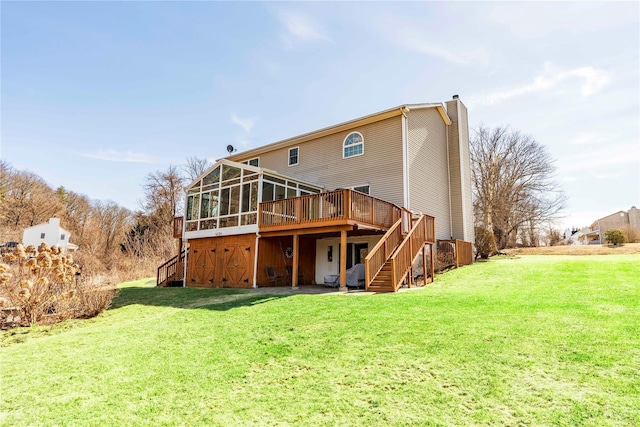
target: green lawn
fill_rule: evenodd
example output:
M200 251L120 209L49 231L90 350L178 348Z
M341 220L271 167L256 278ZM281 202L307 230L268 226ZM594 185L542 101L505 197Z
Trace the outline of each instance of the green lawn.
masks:
M95 319L71 322L57 327L4 332L0 336L0 425L224 425L545 425L640 426L640 255L611 255L607 256L531 256L480 263L446 273L424 289L396 294L368 295L312 295L278 296L209 289L152 288L145 282L127 284L106 313Z

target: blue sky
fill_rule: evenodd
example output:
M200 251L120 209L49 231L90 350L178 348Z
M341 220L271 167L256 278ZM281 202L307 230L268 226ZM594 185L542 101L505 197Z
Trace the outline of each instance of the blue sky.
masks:
M61 185L95 199L110 200L138 210L145 176L152 171L184 163L188 155L215 159L225 156L228 143L242 151L405 103L448 101L456 93L469 108L470 127L507 125L536 137L557 160L557 177L570 197L563 226L583 226L604 215L640 204L640 12L638 2L432 2L320 3L141 2L1 2L1 156L17 168L32 170L55 187Z

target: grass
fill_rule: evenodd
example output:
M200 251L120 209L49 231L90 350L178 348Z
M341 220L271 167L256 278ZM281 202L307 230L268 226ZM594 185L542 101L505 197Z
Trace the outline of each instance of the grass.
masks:
M56 333L30 336L20 342L11 339L17 332L3 332L0 351L1 374L0 425L497 425L560 425L613 426L640 425L640 255L610 255L606 256L526 256L479 263L446 273L424 289L396 294L370 295L308 295L280 296L211 289L151 288L146 282L127 284L107 312L95 319L58 326Z

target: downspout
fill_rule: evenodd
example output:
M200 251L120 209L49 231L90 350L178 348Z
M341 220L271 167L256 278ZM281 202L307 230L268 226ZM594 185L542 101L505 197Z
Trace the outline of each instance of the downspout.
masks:
M254 260L253 288L257 288L257 276L258 266L259 244L260 235L259 232L259 227L257 232L256 233L255 253ZM260 212L259 206L262 201L263 181L263 177L264 175L262 171L259 175L258 184L258 216ZM259 226L259 218L257 218L257 225Z
M184 239L186 231L187 203L187 193L188 192L184 191L184 217L182 227L183 245L185 239ZM187 277L188 252L185 247L185 256L183 266L183 287L186 287ZM178 260L179 260L180 255L179 253ZM186 243L188 243L188 239L187 241ZM182 247L181 250L182 252Z
M256 234L255 250L254 263L253 288L257 288L257 279L258 259L258 252L260 235L258 231Z

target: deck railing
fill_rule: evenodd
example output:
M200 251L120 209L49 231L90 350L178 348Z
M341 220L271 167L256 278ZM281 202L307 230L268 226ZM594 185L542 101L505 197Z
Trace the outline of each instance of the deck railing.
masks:
M178 217L174 217L173 222L173 237L176 238L182 238L183 226L184 222L184 218L185 217L182 216Z
M385 234L371 250L365 259L365 282L367 288L373 279L380 271L402 239L403 222L400 218Z
M424 215L414 218L410 211L403 209L401 218L395 223L372 249L365 259L365 282L368 287L387 261L391 260L392 272L392 285L396 291L407 273L411 268L416 257L425 243L435 243L435 221L433 216Z
M183 250L180 254L180 256L177 255L170 259L160 266L158 267L157 274L157 286L161 286L165 285L170 281L179 281L184 279L184 261L186 250Z
M329 225L353 221L386 229L391 227L400 217L401 209L393 204L362 193L347 189L330 192L315 194L280 200L259 203L258 212L258 228L265 230L282 229L296 227L307 227Z
M392 284L394 292L399 288L412 267L415 259L419 254L425 243L433 242L429 235L435 234L434 227L434 218L426 215L421 215L418 220L414 222L413 226L406 237L391 258L392 268Z

